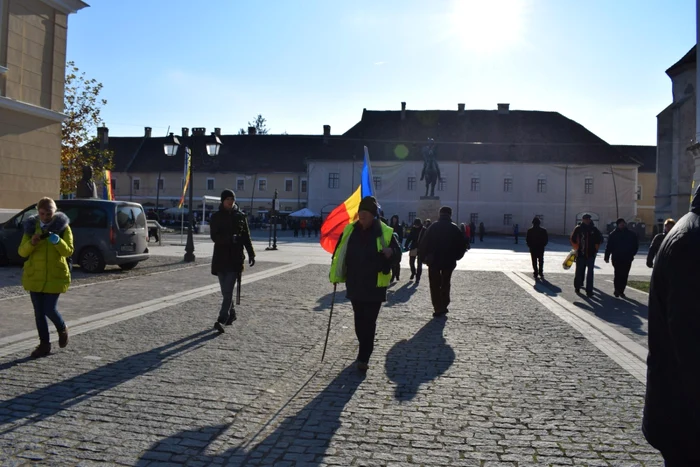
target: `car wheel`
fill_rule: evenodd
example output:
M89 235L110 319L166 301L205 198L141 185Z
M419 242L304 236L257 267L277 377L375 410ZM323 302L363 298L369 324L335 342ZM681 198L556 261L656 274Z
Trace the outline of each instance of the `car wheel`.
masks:
M0 246L0 267L10 266L9 265L9 259L6 252L5 248L1 245Z
M137 260L137 262L133 262L121 264L119 266L122 270L127 271L134 269L137 266L138 262Z
M97 248L93 247L87 247L80 253L79 263L80 267L87 272L92 273L99 273L105 270L105 261L103 256Z

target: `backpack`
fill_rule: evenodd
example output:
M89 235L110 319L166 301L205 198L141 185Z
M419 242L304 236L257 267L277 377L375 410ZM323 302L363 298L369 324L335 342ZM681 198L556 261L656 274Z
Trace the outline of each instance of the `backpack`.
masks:
M67 256L66 261L68 266L69 272L70 273L72 274L73 266L73 260L72 255L68 257ZM61 232L60 237L63 238L63 234L65 231L65 229Z

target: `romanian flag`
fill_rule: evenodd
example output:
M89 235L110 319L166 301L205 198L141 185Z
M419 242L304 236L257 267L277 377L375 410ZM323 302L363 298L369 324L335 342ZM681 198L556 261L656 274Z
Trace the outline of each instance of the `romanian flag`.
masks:
M183 190L178 207L178 208L182 208L184 204L185 198L190 180L191 166L190 168L191 160L191 155L188 149L187 156L185 164L184 175L184 181Z
M346 226L357 219L358 215L360 201L366 196L373 196L371 169L367 147L364 148L365 155L361 183L350 197L332 211L325 220L321 228L321 234L320 243L323 249L332 254L335 250L336 245Z
M103 180L103 198L106 200L114 200L114 195L112 190L112 186L111 171L109 170L105 170Z

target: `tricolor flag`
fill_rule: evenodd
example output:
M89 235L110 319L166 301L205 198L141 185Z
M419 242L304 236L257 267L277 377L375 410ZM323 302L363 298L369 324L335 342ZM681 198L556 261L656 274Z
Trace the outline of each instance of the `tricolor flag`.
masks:
M361 183L350 197L332 211L325 220L321 228L321 234L320 243L323 249L332 254L334 252L336 245L346 226L357 219L360 201L366 196L373 196L373 191L371 169L367 146L364 149L364 162L362 172Z
M112 186L111 171L109 170L105 170L103 180L103 198L106 200L114 200L114 195L112 190Z
M190 168L191 160L191 155L188 149L187 151L187 155L185 163L184 176L184 181L183 190L178 207L179 208L183 207L190 179L190 174L191 166Z

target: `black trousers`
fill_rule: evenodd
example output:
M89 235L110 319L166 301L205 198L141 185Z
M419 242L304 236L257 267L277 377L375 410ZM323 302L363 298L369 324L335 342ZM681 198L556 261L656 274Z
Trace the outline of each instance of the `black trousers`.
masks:
M538 251L540 250L530 250L531 260L532 262L533 272L540 275L543 275L543 262L544 250Z
M420 280L420 279L422 272L422 262L417 260L417 256L410 256L409 259L409 264L412 276L413 275L415 275L416 280Z
M440 269L434 266L431 267L429 267L429 279L431 299L434 310L436 313L445 311L448 307L450 303L450 297L451 277L454 269Z
M614 287L616 292L620 293L624 293L627 284L632 262L630 261L617 261L613 260L614 274Z
M362 362L367 363L373 351L377 317L382 304L381 302L363 302L351 300L354 314L355 330L359 345L359 350L357 360Z

